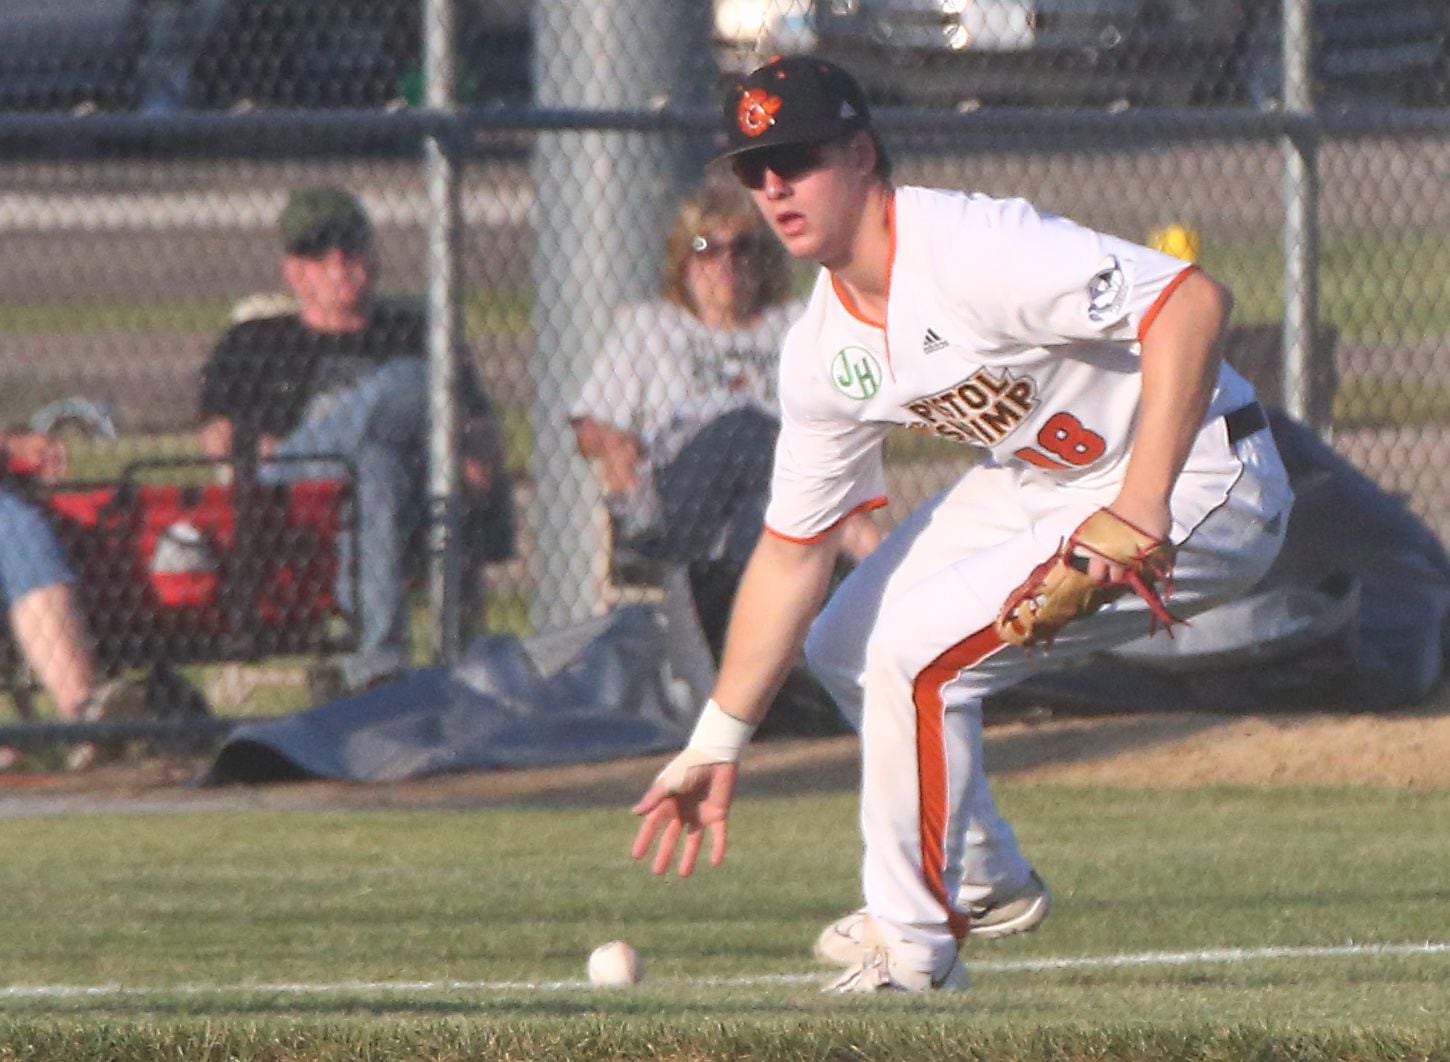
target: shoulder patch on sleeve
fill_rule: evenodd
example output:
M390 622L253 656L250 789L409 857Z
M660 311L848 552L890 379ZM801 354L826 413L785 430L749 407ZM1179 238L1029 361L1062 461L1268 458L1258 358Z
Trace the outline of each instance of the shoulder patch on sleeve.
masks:
M1120 317L1128 296L1128 285L1125 273L1117 257L1111 254L1099 264L1087 286L1088 306L1088 317L1096 324L1115 320Z

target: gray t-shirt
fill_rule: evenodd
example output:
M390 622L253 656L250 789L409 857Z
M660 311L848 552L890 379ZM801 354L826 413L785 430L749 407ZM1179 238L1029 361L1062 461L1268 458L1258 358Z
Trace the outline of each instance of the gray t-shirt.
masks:
M795 302L768 307L751 327L731 329L713 329L673 302L659 299L622 308L570 413L574 417L587 417L636 434L644 444L649 463L656 468L674 458L697 431L722 414L743 407L754 407L778 417L777 370L779 351L787 330L803 309L803 303Z

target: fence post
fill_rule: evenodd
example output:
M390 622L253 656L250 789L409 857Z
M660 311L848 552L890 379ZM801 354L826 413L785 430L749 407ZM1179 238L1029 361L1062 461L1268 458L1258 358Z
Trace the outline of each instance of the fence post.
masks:
M428 213L427 228L427 284L429 384L429 601L434 633L434 661L453 663L459 658L461 634L460 595L461 569L458 534L460 519L458 460L457 360L461 345L460 256L462 225L459 179L455 164L455 146L449 138L429 136L424 145ZM428 108L453 112L455 105L456 66L453 0L426 0L423 10L425 101Z
M1312 0L1283 0L1283 33L1284 106L1286 114L1305 118L1280 141L1284 166L1284 226L1282 240L1284 258L1283 392L1286 411L1294 418L1309 424L1327 436L1330 423L1313 424L1319 403L1312 401L1318 318L1318 129L1314 126Z
M534 442L530 468L536 493L528 514L533 537L533 628L556 628L594 613L601 587L596 562L603 552L598 488L585 462L577 456L567 411L621 304L658 293L664 227L683 184L696 178L704 155L698 139L684 134L566 131L540 134L531 164L536 197L534 401L531 420ZM643 109L702 103L710 97L714 70L708 43L709 5L666 0L537 0L534 11L536 101L544 107Z

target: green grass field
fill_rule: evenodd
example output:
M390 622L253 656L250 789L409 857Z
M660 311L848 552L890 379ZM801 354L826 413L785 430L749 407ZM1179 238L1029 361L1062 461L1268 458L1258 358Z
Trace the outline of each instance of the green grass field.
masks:
M177 1059L648 1058L1308 1058L1429 1059L1450 1056L1450 936L1444 917L1450 895L1450 793L1213 789L1173 793L1005 786L1000 795L1028 850L1056 888L1057 909L1037 935L970 947L975 985L961 996L845 998L820 995L808 949L819 924L856 904L855 793L815 791L807 776L788 795L743 795L728 863L689 882L653 879L624 855L633 821L621 807L324 813L247 811L128 816L104 814L0 820L0 880L7 916L0 924L0 1058ZM646 956L647 980L634 990L590 990L580 980L588 950L612 937L630 938Z
M1328 229L1321 233L1320 292L1321 318L1339 328L1342 339L1371 343L1419 340L1445 334L1450 328L1450 244L1441 233L1383 228L1379 229ZM1202 256L1205 268L1231 286L1235 295L1234 320L1239 323L1261 323L1283 320L1283 261L1278 232L1267 232L1258 237L1210 238Z

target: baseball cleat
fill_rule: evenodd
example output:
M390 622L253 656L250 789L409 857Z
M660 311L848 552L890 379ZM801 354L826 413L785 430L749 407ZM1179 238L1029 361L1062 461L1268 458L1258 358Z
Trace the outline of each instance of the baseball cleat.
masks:
M967 910L970 919L969 936L985 939L996 939L1033 930L1047 917L1051 906L1050 889L1034 870L1022 888L984 903L970 905ZM814 944L813 952L818 961L828 965L851 967L859 964L876 943L868 938L867 912L862 908L843 917L825 927Z
M813 954L818 961L824 964L841 967L851 967L858 964L873 947L863 939L868 924L866 911L863 907L831 923L820 933L813 947Z
M902 969L892 961L889 950L879 946L868 949L857 963L823 988L823 992L844 994L886 992L962 991L969 987L969 979L967 968L958 955L954 954L949 969L939 977L920 971Z
M1042 877L1034 869L1025 885L1020 889L980 904L969 905L966 910L970 920L969 935L982 939L996 939L1034 930L1048 916L1051 906L1051 892Z

